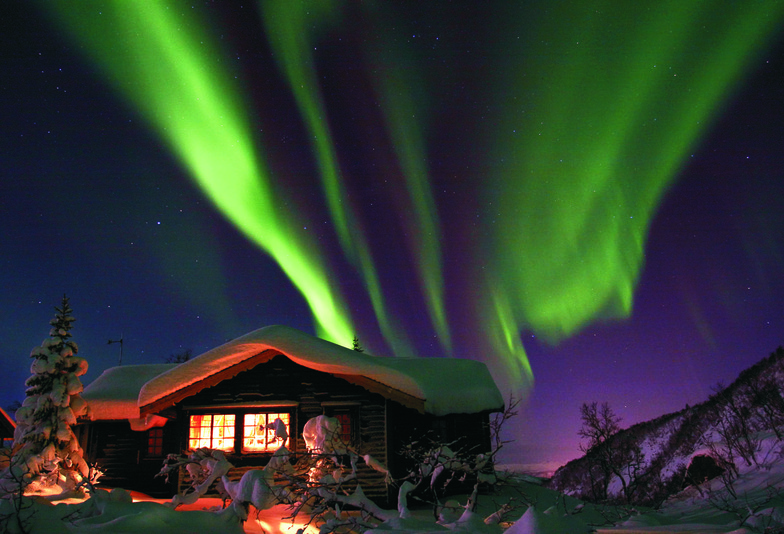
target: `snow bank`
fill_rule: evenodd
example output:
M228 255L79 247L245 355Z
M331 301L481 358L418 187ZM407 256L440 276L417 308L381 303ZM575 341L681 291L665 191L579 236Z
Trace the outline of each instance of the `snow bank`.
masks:
M53 505L40 498L35 499L25 498L22 509L18 517L9 501L0 499L0 527L9 534L105 534L109 533L116 534L164 533L171 534L244 534L243 523L231 507L217 511L176 511L158 502L134 502L126 490L116 489L109 492L100 490L88 500L77 504L62 504Z
M282 353L296 363L321 372L365 377L420 399L424 401L424 411L439 416L454 413L473 413L482 411L503 409L504 401L485 364L471 360L435 358L398 358L373 356L352 350L306 334L290 327L275 325L256 330L168 370L142 383L138 398L138 406L145 406L257 355L266 350L272 350Z
M504 532L507 534L563 534L567 533L572 534L588 533L594 530L579 519L574 517L559 515L553 510L541 512L531 505L518 521L515 522L509 529Z

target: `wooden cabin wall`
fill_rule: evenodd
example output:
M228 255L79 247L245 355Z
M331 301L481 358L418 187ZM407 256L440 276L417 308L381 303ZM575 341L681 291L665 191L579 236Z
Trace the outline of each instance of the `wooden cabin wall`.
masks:
M278 355L269 361L204 390L184 400L179 408L180 446L184 451L187 447L188 421L190 413L205 413L205 406L229 406L241 403L270 403L292 401L297 403L296 408L291 408L294 416L291 425L294 440L290 441L289 449L296 455L306 453L306 447L301 434L308 419L324 414L329 415L338 407L350 410L355 414L355 442L350 444L361 455L369 454L385 465L388 461L388 453L386 445L386 398L334 376L298 365L283 355ZM384 481L384 475L367 467L360 460L358 474L365 494L372 498L386 500L388 491ZM238 469L236 475L248 468L265 465L269 458L270 454L232 454L227 457ZM230 413L231 409L216 409L212 411Z
M104 473L98 481L98 486L110 488L119 487L142 492L157 497L171 497L175 490L175 485L166 483L162 478L154 476L161 470L164 456L151 456L147 454L147 431L132 431L128 421L86 423L73 427L83 449L88 465L96 464ZM178 439L175 425L169 423L163 428L164 452L176 446Z
M438 444L447 444L454 451L465 451L471 455L489 452L492 446L489 425L489 413L464 414L453 414L438 417L428 414L422 414L412 409L396 404L390 403L388 413L390 461L389 466L390 471L395 479L405 476L417 466L401 452L413 444L413 449L422 448L427 449ZM471 490L468 486L455 484L450 493Z

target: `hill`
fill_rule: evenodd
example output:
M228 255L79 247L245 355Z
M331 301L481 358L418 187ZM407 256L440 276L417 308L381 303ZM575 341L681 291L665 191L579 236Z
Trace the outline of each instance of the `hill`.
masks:
M780 348L741 373L733 383L726 387L718 385L711 396L703 403L620 430L586 450L586 454L558 469L549 482L550 487L572 496L596 502L657 505L690 485L696 486L709 479L719 477L731 489L741 470L764 469L772 454L777 458L783 449L784 425L784 348Z

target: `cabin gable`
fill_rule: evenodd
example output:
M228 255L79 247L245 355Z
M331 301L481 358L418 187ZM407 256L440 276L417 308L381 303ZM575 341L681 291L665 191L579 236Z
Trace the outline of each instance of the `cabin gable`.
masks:
M140 407L140 412L142 416L149 414L158 413L195 394L206 388L211 387L235 376L243 372L269 360L280 353L269 349L261 352L257 355L230 366L193 384L175 391L155 401Z
M380 395L340 378L296 364L281 353L269 360L183 400L177 405L178 419L185 419L193 414L224 412L238 414L253 412L287 412L292 414L291 432L297 439L287 447L295 453L306 451L301 436L306 421L319 415L350 415L354 412L360 419L351 422L353 429L351 446L362 454L377 454L380 450L377 443L383 442L384 434L383 426L385 399ZM188 448L183 440L182 449Z

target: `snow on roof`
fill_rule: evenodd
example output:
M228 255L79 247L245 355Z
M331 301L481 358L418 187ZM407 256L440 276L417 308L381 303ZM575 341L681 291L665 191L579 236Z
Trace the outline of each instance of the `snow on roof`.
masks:
M177 364L147 364L145 365L129 365L110 368L106 370L85 388L81 396L87 401L90 408L88 414L89 420L112 420L135 419L141 417L138 402L139 392L143 385L156 376L167 371Z
M7 413L3 408L0 408L0 436L7 434L12 437L16 426L15 422ZM2 440L0 438L0 443Z
M144 384L139 395L138 406L146 406L175 392L205 379L231 366L242 362L268 349L280 352L298 364L322 372L366 377L424 401L425 412L435 415L444 415L452 413L471 413L504 409L504 401L485 364L477 361L451 358L410 358L378 357L355 351L309 335L290 327L275 325L256 330L179 365Z
M309 335L289 327L276 325L258 329L181 364L136 365L110 368L86 388L82 396L87 400L91 408L90 419L131 419L140 417L140 408L201 382L232 366L242 363L266 350L273 350L283 354L297 364L325 373L364 377L424 401L424 412L439 416L454 413L472 413L503 410L504 401L485 364L477 361L451 358L411 358L379 357L355 351Z

